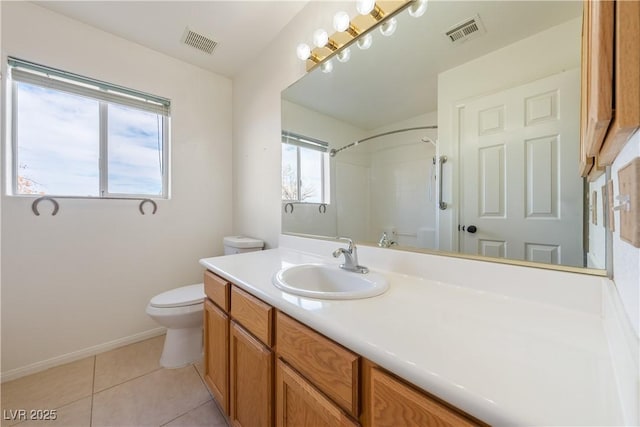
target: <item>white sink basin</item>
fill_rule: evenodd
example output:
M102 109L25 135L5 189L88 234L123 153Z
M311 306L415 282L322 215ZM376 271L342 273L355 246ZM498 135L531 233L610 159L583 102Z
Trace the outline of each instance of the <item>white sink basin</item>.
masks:
M337 265L317 264L303 264L284 268L274 274L273 281L274 285L285 292L301 296L322 299L356 299L372 297L384 293L389 287L387 280L380 274L373 272L364 274L351 272L341 269Z

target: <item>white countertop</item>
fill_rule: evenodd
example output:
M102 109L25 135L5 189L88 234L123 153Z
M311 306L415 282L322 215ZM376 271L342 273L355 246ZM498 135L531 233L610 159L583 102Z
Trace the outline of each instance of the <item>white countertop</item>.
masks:
M489 424L502 425L619 425L624 423L603 317L598 313L572 309L424 278L372 269L384 275L390 281L390 288L385 294L368 299L341 301L304 298L285 293L272 285L272 276L283 267L306 263L338 263L333 259L282 247L265 251L202 259L200 265L220 275L285 313L412 383Z

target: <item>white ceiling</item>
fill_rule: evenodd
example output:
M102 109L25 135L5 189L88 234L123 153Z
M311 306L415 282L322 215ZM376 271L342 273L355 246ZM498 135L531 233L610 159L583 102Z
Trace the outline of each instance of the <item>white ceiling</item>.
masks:
M338 118L363 129L371 129L437 110L437 82L438 74L566 21L580 17L582 12L582 3L578 1L474 1L430 1L426 14L418 19L410 17L406 11L399 15L397 31L390 37L385 37L375 30L373 46L364 51L352 46L352 56L348 63L343 64L335 61L333 71L325 75L318 68L284 91L283 97L295 103L330 116ZM477 14L487 30L485 34L458 45L453 45L444 34L451 27ZM579 33L575 35L578 41L576 55L579 55ZM546 50L553 47L540 47Z
M222 75L231 77L238 73L251 59L259 54L276 36L285 25L306 5L307 1L258 1L230 0L226 1L39 1L33 2L40 6L176 58ZM187 26L192 30L213 39L218 45L211 56L181 42Z

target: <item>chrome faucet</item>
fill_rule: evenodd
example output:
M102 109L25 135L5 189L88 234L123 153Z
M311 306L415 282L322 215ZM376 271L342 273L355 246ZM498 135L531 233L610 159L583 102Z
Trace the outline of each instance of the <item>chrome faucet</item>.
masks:
M379 247L388 248L393 245L397 244L396 242L388 238L387 233L383 232L378 244Z
M368 268L358 264L357 251L356 246L351 238L339 237L336 239L345 241L349 244L347 249L343 248L339 248L333 252L333 256L337 259L340 255L344 255L346 261L339 267L345 270L358 273L365 274L369 272Z

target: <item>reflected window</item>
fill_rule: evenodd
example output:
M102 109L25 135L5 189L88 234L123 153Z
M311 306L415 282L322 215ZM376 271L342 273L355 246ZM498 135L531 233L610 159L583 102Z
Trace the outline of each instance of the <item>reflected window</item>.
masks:
M285 131L282 135L282 200L288 202L315 203L329 203L329 174L328 143L311 138Z

